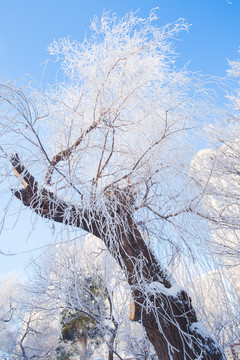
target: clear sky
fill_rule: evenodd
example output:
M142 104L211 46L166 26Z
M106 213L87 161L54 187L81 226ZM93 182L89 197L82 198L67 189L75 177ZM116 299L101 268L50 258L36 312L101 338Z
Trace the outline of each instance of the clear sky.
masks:
M127 11L139 9L139 13L142 17L147 16L152 8L158 7L159 26L175 21L180 18L185 18L188 23L192 25L189 33L183 33L179 38L183 41L176 42L176 50L180 55L178 63L182 65L190 61L189 70L198 71L204 74L219 76L224 76L228 67L227 59L235 60L238 56L238 49L240 45L240 0L210 0L123 0L119 1L107 0L43 0L39 1L27 0L2 0L0 10L0 78L7 80L21 79L27 74L39 81L44 69L43 63L49 58L46 48L54 39L69 36L73 39L82 41L88 31L91 18L95 15L100 16L104 10L110 10L122 17ZM19 253L30 250L43 244L46 239L51 237L51 231L47 230L41 222L35 235L26 240L29 231L26 223L23 219L24 227L20 225L12 231L10 225L9 230L0 236L0 250L19 254L8 257L0 254L0 275L6 272L22 269L26 256ZM51 65L45 78L51 78ZM0 209L3 211L4 203Z
M177 49L181 55L181 62L191 61L190 66L192 70L215 75L224 75L227 67L227 58L233 59L237 57L237 50L240 45L240 0L229 1L225 0L123 0L119 1L107 0L43 0L39 1L25 0L10 0L1 2L0 15L0 77L7 79L13 79L22 77L27 73L36 78L40 78L43 70L42 63L49 57L46 49L53 39L70 36L74 39L81 41L89 27L90 20L95 14L100 15L104 9L111 10L120 16L131 10L139 9L142 16L146 16L152 8L159 7L159 25L174 21L181 17L186 19L188 23L192 24L189 34L181 34L182 41L178 44Z

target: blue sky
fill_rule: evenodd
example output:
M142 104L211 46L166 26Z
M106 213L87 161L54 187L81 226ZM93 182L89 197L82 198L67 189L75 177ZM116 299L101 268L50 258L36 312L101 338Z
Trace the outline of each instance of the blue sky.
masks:
M39 1L25 0L10 0L1 2L0 26L0 77L4 79L19 79L27 73L39 80L43 71L42 63L48 58L47 47L53 40L61 37L70 36L74 39L81 41L89 27L90 19L96 14L100 16L103 10L111 10L121 16L130 10L140 9L140 14L145 17L153 7L159 7L159 26L174 21L181 17L186 19L187 23L192 24L189 34L185 33L181 37L182 41L177 44L177 50L181 55L180 60L182 64L189 61L191 70L200 71L205 74L224 75L227 67L227 58L232 59L237 58L237 50L240 45L240 0L232 0L231 4L226 0L123 0L119 1L107 0L90 0L86 1L78 0L43 0Z
M10 0L1 2L0 19L0 78L4 80L20 79L27 74L39 81L43 72L43 63L48 59L47 46L55 39L68 36L81 42L88 32L91 17L99 15L105 10L110 10L122 17L127 11L139 9L139 13L142 17L147 16L152 8L159 7L158 13L159 17L158 26L164 25L169 22L173 22L180 18L185 18L188 23L192 25L189 33L184 33L179 36L182 41L176 42L176 50L180 55L178 64L183 65L190 61L189 70L198 71L204 74L219 76L224 76L228 67L227 58L232 60L238 57L238 49L240 45L240 0L234 0L230 3L226 0L123 0L119 1L107 0L90 0L86 1L78 0L43 0L39 1L27 0ZM43 239L51 238L51 231L47 230L42 224L38 225L38 230L35 235L26 240L29 230L25 227L19 226L12 231L11 228L0 237L0 250L19 254L8 257L0 255L0 276L6 272L15 271L23 268L26 255L20 254L37 247L44 243ZM50 65L46 78L53 78Z

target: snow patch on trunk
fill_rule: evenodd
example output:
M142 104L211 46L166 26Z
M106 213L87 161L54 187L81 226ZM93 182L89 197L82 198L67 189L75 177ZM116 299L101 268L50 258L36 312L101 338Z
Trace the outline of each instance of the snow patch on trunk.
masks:
M149 293L163 293L163 294L168 296L177 297L177 294L181 292L182 290L177 284L176 282L173 282L172 286L170 288L166 288L163 284L157 281L154 281L150 283L145 285L145 290Z

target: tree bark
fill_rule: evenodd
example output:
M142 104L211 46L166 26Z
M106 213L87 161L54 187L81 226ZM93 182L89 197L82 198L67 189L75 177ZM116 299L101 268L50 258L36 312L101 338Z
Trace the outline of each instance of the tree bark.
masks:
M110 338L108 344L109 351L108 354L108 360L113 360L114 352L114 343L117 335L118 327L119 326L113 315L113 311L112 300L108 293L108 296L107 296L110 308L110 317L114 326L114 329L111 329L111 333Z
M112 224L117 215L114 232L114 241L108 230L107 219L93 208L89 210L83 210L75 205L69 204L45 188L40 187L35 179L22 164L17 154L10 159L17 175L21 177L24 189L14 192L15 196L25 205L30 207L34 212L43 217L51 220L80 228L102 239L125 273L128 282L131 287L135 305L134 321L141 322L145 329L146 333L156 352L159 359L164 360L192 360L196 359L211 360L218 360L225 359L224 355L219 347L209 335L201 333L198 329L198 320L190 298L185 291L180 290L176 293L171 292L173 284L171 277L161 266L150 248L145 242L131 213L126 211L126 206L118 206L115 213L108 212L112 218ZM151 291L153 284L158 285L158 291ZM116 221L121 218L121 222Z

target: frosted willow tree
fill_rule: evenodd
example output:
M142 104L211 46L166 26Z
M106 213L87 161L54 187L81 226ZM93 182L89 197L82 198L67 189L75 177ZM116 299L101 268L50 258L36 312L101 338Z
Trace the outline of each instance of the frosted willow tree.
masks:
M102 345L104 345L104 353L109 360L113 360L114 347L114 343L119 325L114 316L113 311L112 297L110 295L110 290L106 289L107 284L101 276L102 253L107 254L99 245L99 239L96 239L94 246L85 239L84 243L76 247L71 244L60 244L55 248L47 252L44 257L40 257L32 263L32 268L28 290L37 299L41 299L46 305L46 312L48 315L50 308L55 313L55 317L60 318L60 327L61 339L57 350L60 354L68 351L71 346L71 353L76 355L81 353L84 360L89 352L94 352ZM42 312L42 304L36 309ZM99 263L96 266L96 257Z
M23 204L41 217L71 228L79 228L100 238L122 269L130 286L134 302L131 313L131 319L142 324L159 358L163 360L204 359L223 359L222 352L211 336L202 330L188 294L179 288L167 269L168 263L179 252L191 256L200 238L196 226L195 199L193 192L189 191L188 169L189 155L189 140L192 134L197 111L195 101L199 89L192 76L182 70L177 70L174 64L175 58L172 42L179 32L189 28L182 20L161 28L154 26L155 14L151 12L149 18L144 20L131 13L120 20L105 13L100 21L94 19L92 26L93 34L91 38L80 43L67 39L55 40L48 50L61 62L57 83L43 91L32 90L27 93L8 85L1 86L2 111L1 124L3 168L10 182L15 181L9 166L10 162L18 181L13 193Z
M24 312L22 303L24 302L26 296L19 291L19 280L15 277L8 276L0 281L0 289L1 293L0 300L0 329L1 333L0 346L1 351L4 351L8 353L12 353L16 345L19 328L19 320Z
M217 318L213 321L209 315L207 319L216 324L222 344L229 345L239 344L240 326L240 255L240 226L239 222L240 212L240 207L239 203L240 195L239 183L240 167L240 147L239 143L240 135L240 92L239 88L240 68L240 61L229 61L230 67L228 73L231 77L238 78L237 89L226 96L231 102L226 116L216 124L206 127L206 132L213 148L201 150L192 161L191 170L192 177L201 196L201 202L198 204L204 208L201 210L208 222L211 230L211 240L208 245L218 260L218 264L214 277L220 276L222 283L218 291L215 290L218 294L226 292L228 298L226 306L217 310L216 300L213 299L212 304L214 307L212 314L219 312ZM223 319L220 325L219 320L221 316ZM211 291L208 291L208 299L209 297ZM226 299L219 302L222 304Z
M240 170L239 161L240 151L239 140L240 128L239 124L240 114L240 92L239 88L240 82L238 82L238 88L233 92L228 94L227 97L231 102L230 108L223 119L221 119L218 123L207 126L205 130L213 148L201 150L192 161L191 168L191 177L202 194L201 203L204 207L204 215L207 220L211 224L212 236L211 246L213 251L229 269L239 266L240 261L239 242L240 229L239 222L239 198L240 194L239 189L239 178ZM230 69L228 72L231 77L240 77L240 61L229 61Z

